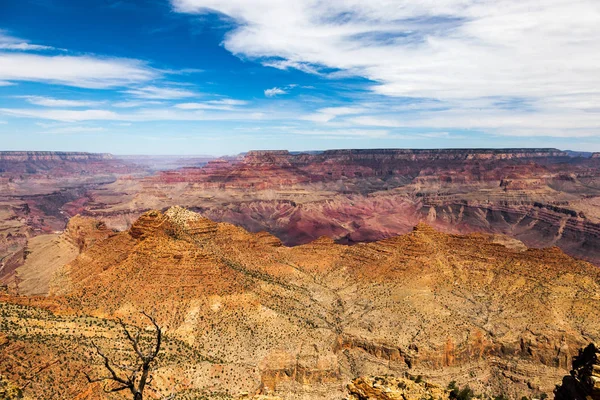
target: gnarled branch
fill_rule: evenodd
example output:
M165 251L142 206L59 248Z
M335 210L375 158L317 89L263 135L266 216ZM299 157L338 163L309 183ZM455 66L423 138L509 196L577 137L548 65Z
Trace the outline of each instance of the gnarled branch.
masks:
M141 313L151 321L156 331L156 343L153 349L146 355L142 352L139 341L142 332L138 330L137 334L133 336L123 321L118 319L126 337L130 343L136 355L140 359L141 363L134 366L122 366L110 361L110 360L93 341L92 344L95 348L97 353L103 360L105 369L109 372L109 376L92 379L85 371L84 373L89 383L112 381L120 384L119 386L108 389L105 385L104 392L117 392L129 389L133 396L134 400L142 399L142 396L145 386L151 382L152 378L150 375L151 365L159 354L162 341L162 330L153 317L142 311ZM128 371L131 373L125 378L121 377L114 368L124 371Z

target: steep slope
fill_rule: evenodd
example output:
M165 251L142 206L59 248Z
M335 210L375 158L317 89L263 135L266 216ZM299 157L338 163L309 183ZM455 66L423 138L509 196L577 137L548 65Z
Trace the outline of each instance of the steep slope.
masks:
M202 167L166 171L140 179L123 178L92 193L85 214L104 220L111 227L126 229L140 215L149 209L167 209L175 201L216 221L233 223L254 232L265 230L277 236L287 245L305 244L325 234L341 243L370 242L409 232L420 220L448 233L499 233L517 238L532 248L558 246L569 254L600 265L600 158L575 157L555 149L448 149L432 150L368 149L364 150L336 150L312 153L292 153L285 151L253 151L236 158L215 160Z
M557 248L527 251L522 244L506 238L477 234L464 236L443 234L421 224L412 233L377 242L347 247L325 238L294 248L283 247L278 239L266 233L252 234L231 224L215 223L181 208L170 208L166 213L147 211L128 231L112 234L86 248L78 258L55 274L50 292L74 309L98 316L125 315L140 309L151 310L170 333L196 347L208 358L217 360L234 375L214 381L215 390L228 390L232 378L238 390L272 392L286 399L339 398L348 380L363 375L400 374L407 371L445 387L451 380L469 384L480 393L503 393L512 397L550 392L566 372L578 348L600 336L600 271L590 264L570 258ZM185 376L192 382L203 381L199 374L189 370Z
M52 276L59 268L72 261L84 250L96 241L103 239L113 233L103 223L93 219L79 216L75 216L69 220L66 230L60 234L50 234L37 236L28 240L22 251L22 263L17 263L12 271L4 270L0 277L0 284L6 285L12 293L23 295L48 295L49 283Z
M600 399L600 361L598 357L600 351L594 343L590 343L586 348L580 350L579 354L574 358L570 374L564 377L561 385L556 387L555 394L555 400L595 400Z
M416 382L413 380L405 378L385 377L363 377L353 380L348 386L349 395L346 400L419 400L423 399L436 400L447 400L451 398L449 392L435 385L432 385L425 382Z
M35 260L36 254L49 253L40 257L39 261L46 257L53 263L70 261L73 257L63 261L57 260L59 254L71 251L68 244L58 238L59 233L64 230L69 218L81 212L89 200L88 190L115 181L117 176L142 174L144 169L113 158L110 154L103 154L72 152L34 152L0 151L0 284L13 283L17 269L23 267L22 271L26 274L45 274L37 270L39 265L43 271L52 270ZM38 288L23 288L23 293L43 293L48 290L43 285Z

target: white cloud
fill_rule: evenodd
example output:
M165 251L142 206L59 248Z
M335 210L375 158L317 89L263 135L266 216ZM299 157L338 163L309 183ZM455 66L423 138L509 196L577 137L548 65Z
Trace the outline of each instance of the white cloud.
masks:
M131 95L135 97L147 99L160 99L164 100L169 99L178 99L198 96L198 93L189 90L166 87L147 86L143 87L127 90L123 92Z
M296 62L288 60L275 60L273 61L264 61L263 65L271 67L282 70L286 70L291 68L299 70L307 73L319 75L320 73L317 68L307 63Z
M50 46L36 45L30 44L23 42L19 43L0 43L0 50L8 50L29 51L53 50L56 48Z
M223 105L240 106L248 104L248 102L244 100L230 99L220 99L218 100L213 100L207 101L207 103L214 104Z
M112 104L113 107L122 108L135 108L145 106L151 106L164 104L163 102L159 101L149 101L133 100L131 101L126 101L116 102Z
M175 105L175 107L184 110L234 110L238 106L242 106L247 104L247 102L242 100L228 99L222 99L218 100L212 100L204 102L182 103Z
M13 117L50 120L64 122L103 121L121 121L125 122L148 121L222 121L226 120L245 121L261 120L266 118L275 119L279 117L272 113L268 114L254 110L243 111L215 112L206 112L203 110L183 110L175 108L156 108L140 109L126 113L122 113L109 110L99 109L90 109L86 110L33 108L28 109L0 108L0 115L5 115Z
M11 109L1 108L0 113L10 116L28 118L34 118L68 122L76 122L94 120L119 120L122 118L119 114L106 110L96 110L92 109L88 110L76 110L54 109Z
M14 85L14 83L5 81L0 81L0 87L5 86L10 86Z
M300 0L292 2L280 0L171 0L176 11L187 13L220 12L236 20L240 24L225 37L224 47L240 57L260 60L263 64L281 69L296 68L311 73L320 73L335 77L359 76L373 81L371 90L376 94L443 101L451 107L455 115L428 113L432 126L481 127L505 134L534 131L536 135L587 135L600 130L598 117L585 117L580 111L599 114L598 100L600 95L600 6L598 0L508 0L487 1L471 0L375 0L371 1L355 0L334 1ZM427 124L425 118L409 122L381 116L364 116L354 122L384 127L395 127L413 124ZM531 110L527 115L503 112L506 105L486 101L493 99L523 99ZM473 112L472 105L483 99L483 112ZM328 122L327 115L314 115L315 122ZM557 125L550 127L543 119L547 116ZM572 121L581 128L568 128Z
M393 128L402 127L403 125L399 120L388 119L385 117L382 118L374 116L360 116L353 118L347 120L350 122L359 125L369 126L382 127Z
M8 35L5 30L0 30L0 50L27 51L42 51L55 50L64 51L64 49L58 49L54 47L50 46L31 44L24 40Z
M434 111L428 110L420 112L408 113L398 116L386 114L357 116L346 119L344 123L351 127L358 126L385 128L422 128L445 129L470 129L505 136L588 137L599 136L600 114L578 110L540 109L536 111L489 109L456 108L443 111Z
M93 107L102 104L102 102L94 101L75 100L59 99L52 98L39 96L21 96L24 98L30 103L36 105L47 107Z
M16 53L0 53L0 80L9 81L30 81L50 83L86 88L106 88L122 86L144 82L158 77L157 72L153 70L140 61L136 60L113 58L105 58L86 56L50 56Z
M281 88L276 87L272 87L274 88L264 90L264 93L266 97L274 97L278 95L286 94L289 93L285 90Z
M359 114L363 113L366 109L359 107L328 107L317 110L317 112L303 117L301 118L303 119L315 122L326 123L339 116L342 116L355 114Z

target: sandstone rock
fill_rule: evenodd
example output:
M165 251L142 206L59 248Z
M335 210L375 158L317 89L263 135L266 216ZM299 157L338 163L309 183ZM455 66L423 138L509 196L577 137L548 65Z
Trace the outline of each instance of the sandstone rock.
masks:
M591 338L600 340L600 318L596 306L596 294L600 289L600 271L592 265L569 257L559 249L526 249L489 234L447 235L421 223L411 233L373 243L345 246L326 239L295 247L278 246L268 233L253 234L227 223L214 223L178 207L165 213L149 210L129 230L94 243L57 274L54 295L87 314L123 316L140 309L152 310L161 324L187 343L201 345L206 358L221 360L214 370L219 371L230 365L254 365L253 370L237 370L220 383L212 382L223 390L238 387L252 393L260 386L280 397L292 393L331 399L340 394L339 387L355 376L409 373L444 386L452 379L462 383L466 378L473 389L489 395L509 390L517 396L549 393L564 375L577 348ZM197 222L210 227L209 233L192 234Z
M251 395L247 393L244 393L235 398L237 399L235 400L282 400L282 398L277 396L263 395L258 394L256 395Z
M569 376L564 377L561 385L555 390L555 400L596 400L600 399L600 350L593 342L584 349L580 350L579 354L573 360L573 368Z
M23 399L22 389L20 388L12 382L8 380L0 374L0 399L7 400L14 400Z
M349 394L346 400L422 400L426 399L433 400L445 400L449 399L449 392L441 387L418 380L413 380L406 378L400 378L385 376L379 376L375 377L363 377L353 380L347 387Z

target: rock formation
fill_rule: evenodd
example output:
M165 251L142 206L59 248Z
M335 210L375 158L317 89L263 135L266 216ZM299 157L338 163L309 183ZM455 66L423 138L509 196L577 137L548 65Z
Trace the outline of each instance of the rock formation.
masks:
M555 391L555 400L595 400L600 399L600 362L599 357L600 351L593 342L584 349L580 350L578 355L574 358L570 375L564 377L562 383Z
M426 381L446 387L451 380L468 384L480 394L504 394L516 398L550 392L569 368L573 356L584 343L600 336L600 315L595 304L600 285L600 271L590 264L570 258L557 248L541 250L529 249L511 239L487 235L447 235L421 223L409 234L372 243L343 246L326 237L302 246L286 247L268 233L253 234L229 224L216 223L177 207L164 212L146 211L127 232L114 233L87 246L80 256L56 273L50 287L53 298L84 314L99 316L127 316L139 309L152 310L169 334L195 347L206 359L214 360L209 368L229 372L211 381L215 391L245 392L273 395L288 399L340 397L345 384L358 376L392 374L422 375ZM209 379L198 371L189 370L181 376L198 387Z
M252 151L240 156L212 160L200 158L179 160L185 168L166 170L159 166L153 169L147 160L129 157L125 161L108 156L83 153L38 153L4 152L0 167L0 257L11 271L24 261L20 255L28 238L63 230L69 217L80 214L102 220L111 228L125 230L144 212L150 209L166 209L177 202L216 221L233 223L254 232L269 231L288 245L304 244L323 236L348 244L374 241L409 232L421 220L441 230L452 233L482 232L509 235L532 247L558 246L569 254L600 265L600 163L597 157L581 157L554 149L471 149L425 150L375 149L293 153L286 151ZM167 159L167 166L177 166L178 159Z
M285 151L252 151L239 158L214 160L203 167L166 171L138 180L119 180L107 188L92 193L86 212L118 229L126 229L135 218L148 209L166 209L176 201L214 220L233 223L255 232L264 230L276 235L287 245L304 244L325 235L341 243L349 244L379 240L407 232L420 221L425 221L439 229L453 233L483 232L504 234L517 238L530 247L549 247L557 245L569 254L600 264L600 165L597 158L571 157L568 153L553 149L487 149L420 150L377 149L373 150L339 150L310 153L292 153ZM118 195L121 203L113 202Z
M380 377L363 377L353 380L348 386L348 390L349 394L346 400L420 400L424 399L437 400L446 400L450 399L450 392L436 385L430 384L426 382L413 380L406 378L400 378L385 376Z

